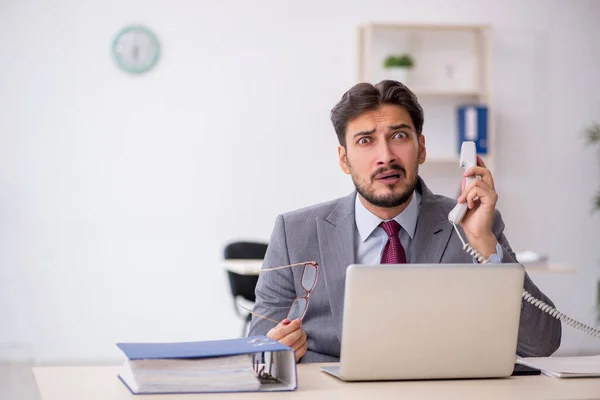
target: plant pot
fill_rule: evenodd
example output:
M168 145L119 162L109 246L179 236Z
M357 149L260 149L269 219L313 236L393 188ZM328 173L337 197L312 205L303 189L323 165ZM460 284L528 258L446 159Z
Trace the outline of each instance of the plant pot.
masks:
M403 67L393 67L388 69L388 79L394 80L403 83L403 84L407 84L409 68Z

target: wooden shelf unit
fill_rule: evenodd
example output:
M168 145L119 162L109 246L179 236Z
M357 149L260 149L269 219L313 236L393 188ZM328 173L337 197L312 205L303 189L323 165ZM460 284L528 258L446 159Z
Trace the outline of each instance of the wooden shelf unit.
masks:
M405 84L417 95L425 113L425 121L423 133L426 137L428 156L426 163L447 163L454 160L458 163L459 148L458 137L457 106L473 104L488 106L488 122L487 137L488 151L485 155L486 165L491 168L493 163L494 140L491 73L491 28L485 25L411 24L387 22L369 22L358 27L358 81L376 83L384 79L394 79L383 66L386 55L408 53L415 59L415 66L408 74Z

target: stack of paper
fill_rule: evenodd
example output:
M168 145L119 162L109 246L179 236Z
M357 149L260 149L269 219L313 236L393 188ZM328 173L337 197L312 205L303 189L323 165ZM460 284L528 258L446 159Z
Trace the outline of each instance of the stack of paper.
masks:
M253 368L251 356L247 355L237 355L239 356L220 357L195 360L150 360L126 361L120 374L121 378L134 393L178 393L201 392L246 391L256 391L260 386L260 382Z
M116 345L123 351L126 359L119 377L132 393L174 393L221 392L295 390L297 383L293 350L264 336L256 337L198 342L164 343L121 343ZM272 352L278 353L278 357L268 357L269 365L264 365L264 357L254 357L258 355L266 356ZM274 374L278 368L283 374L281 379L276 379L269 375L264 375L267 371ZM254 364L254 360L262 360L264 366L261 370ZM264 385L265 379L269 380L270 385Z
M535 357L517 358L517 363L537 369L548 376L561 378L584 377L600 377L600 355L596 356L566 357Z

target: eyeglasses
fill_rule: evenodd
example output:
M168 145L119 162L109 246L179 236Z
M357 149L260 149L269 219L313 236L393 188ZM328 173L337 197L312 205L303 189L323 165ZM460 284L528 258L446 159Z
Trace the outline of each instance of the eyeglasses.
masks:
M310 294L311 294L315 287L318 279L318 263L311 261L283 266L258 270L259 273L274 271L297 266L304 266L301 279L301 285L305 292L305 296L296 297L289 310L286 318L292 321L299 318L303 319L308 308ZM256 313L249 309L240 305L241 308L260 318L266 319L277 324L280 322Z

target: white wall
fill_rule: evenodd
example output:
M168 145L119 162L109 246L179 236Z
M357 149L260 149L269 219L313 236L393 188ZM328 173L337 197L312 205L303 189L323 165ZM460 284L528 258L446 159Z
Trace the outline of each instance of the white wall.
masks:
M373 19L415 22L490 23L494 29L494 101L498 128L496 180L509 239L516 250L532 249L549 254L552 260L578 267L579 274L533 277L562 309L587 322L593 322L594 283L600 272L598 215L590 216L589 204L600 179L596 156L584 147L579 133L590 121L599 120L600 84L596 68L600 63L600 40L595 23L600 15L600 4L592 1L365 1L251 2L235 0L217 2L140 0L91 2L3 0L0 11L0 359L27 359L40 362L113 362L121 358L113 343L120 341L199 340L234 337L240 330L220 263L223 245L234 238L267 240L277 213L344 195L353 187L336 165L336 138L328 118L330 108L356 80L356 25ZM131 77L119 71L110 58L111 39L124 25L139 22L149 25L160 37L163 52L157 68L145 76ZM561 353L579 353L600 350L599 343L567 328ZM432 178L429 185L440 192L453 193L457 182Z

